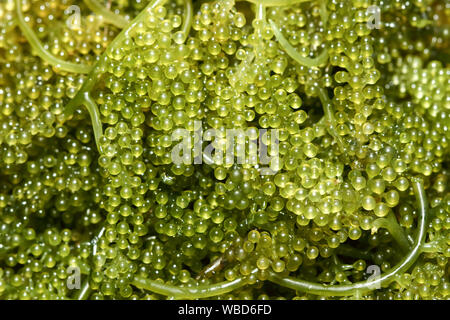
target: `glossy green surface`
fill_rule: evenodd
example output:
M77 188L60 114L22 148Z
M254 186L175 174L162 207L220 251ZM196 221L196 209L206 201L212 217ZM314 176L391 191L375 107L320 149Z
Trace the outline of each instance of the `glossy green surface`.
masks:
M316 1L190 1L154 0L150 1L94 0L76 1L6 0L0 6L0 299L450 299L449 271L450 239L449 145L450 131L449 7L439 1L404 1L338 0ZM241 130L236 139L245 161L218 158L227 149L227 130ZM186 134L190 137L187 148L194 151L189 162L176 163L172 152ZM252 143L263 129L268 131L261 138L274 160L263 164ZM371 29L370 5L380 5L380 29ZM212 141L217 153L208 155L204 148ZM79 288L74 288L74 268L80 272ZM67 22L80 17L81 28ZM265 165L273 174L261 174Z

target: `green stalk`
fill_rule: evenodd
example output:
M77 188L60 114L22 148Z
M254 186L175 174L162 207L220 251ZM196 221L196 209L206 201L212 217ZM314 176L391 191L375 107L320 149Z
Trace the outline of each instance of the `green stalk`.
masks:
M315 58L310 58L304 57L297 52L296 50L283 35L273 20L269 19L269 22L276 38L282 47L290 57L300 64L309 67L317 67L322 65L326 63L328 59L328 54L325 48L320 55Z
M151 10L158 5L168 0L153 0L143 11L124 29L114 39L108 46L104 52L94 66L83 85L80 89L75 97L68 104L65 109L65 114L69 115L73 113L76 107L78 107L84 101L82 96L84 92L89 92L94 86L100 75L100 67L102 62L106 60L106 56L107 52L115 49L117 45L118 45L129 36L131 30L146 17L150 10Z
M89 274L88 276L83 283L76 297L76 300L84 300L88 299L92 290L89 284ZM98 240L103 234L105 230L105 226L102 226L96 234L91 240L92 250L92 256L96 255L97 251L97 244Z
M264 22L265 25L266 23L266 13L265 6L261 4L257 4L256 7L256 19L260 20Z
M83 0L87 7L91 10L97 15L101 16L105 22L106 22L115 26L120 29L121 29L125 28L128 24L128 22L125 18L120 15L114 13L109 10L103 6L96 0Z
M320 13L321 19L323 23L325 28L326 28L329 15L328 11L327 10L327 2L325 1L319 1L320 3Z
M98 61L97 61L87 77L83 85L72 100L66 105L64 113L67 118L74 112L77 107L84 104L89 111L93 125L98 150L101 151L98 140L102 134L101 124L98 109L95 103L90 97L89 93L93 88L101 74L101 68L102 62L106 60L106 56L107 52L116 48L124 40L129 36L131 31L150 14L153 9L158 6L163 5L168 0L154 0L149 3L145 9L141 11L137 17L125 28L118 35L108 46Z
M99 151L103 151L102 150L100 143L100 138L103 134L102 129L102 125L100 117L100 114L97 105L88 92L84 92L84 103L90 115L90 116L92 123L96 144Z
M4 33L7 33L14 29L17 25L17 20L19 19L13 18L9 24L10 25L6 25L5 30L6 32Z
M284 6L297 4L307 2L312 0L237 0L240 1L245 1L258 5L262 5L266 7L280 6Z
M419 217L417 235L412 250L395 266L388 272L381 276L371 281L364 281L355 283L348 285L337 285L329 286L297 279L290 277L285 277L270 271L269 281L295 290L323 296L341 296L360 295L371 291L375 288L388 284L395 280L398 275L407 271L414 263L420 255L422 246L424 242L426 234L426 220L428 213L428 204L422 181L419 179L413 179L413 186L419 210Z
M59 69L67 72L78 73L82 73L86 74L91 71L91 67L87 65L68 62L60 59L56 57L46 50L32 29L28 25L25 21L22 13L21 0L15 0L16 11L17 17L17 23L23 34L34 50L38 56L49 64Z
M351 257L357 259L371 260L372 258L371 253L343 244L336 249L338 255L349 257Z
M409 242L403 230L398 223L392 211L390 211L386 218L380 218L376 219L373 223L373 227L378 228L382 227L387 229L394 239L404 252L406 252L409 250L410 246Z
M336 128L336 121L334 115L334 113L330 99L325 89L323 88L319 88L318 94L321 101L322 106L328 125L327 130L331 136L333 136L338 144L342 152L345 153L344 143L343 142L341 137L337 132L335 128Z
M76 300L87 300L91 292L91 289L89 283L89 279L86 279L83 284L79 291L78 296L77 294Z
M226 281L210 285L201 285L194 287L182 287L161 283L163 282L148 279L140 276L135 276L132 284L138 288L148 290L162 295L169 296L179 299L197 299L210 297L224 294L244 286L248 283L245 277L240 277L232 281Z
M108 46L105 51L101 56L92 69L83 85L80 89L75 97L68 104L65 109L65 114L69 115L73 113L76 107L78 107L84 101L82 96L84 92L90 92L94 86L100 75L100 69L102 62L106 60L106 56L107 52L113 50L125 40L130 34L136 25L143 21L154 8L160 5L162 5L168 0L152 0L147 6L126 28L122 30L119 34Z
M184 34L184 38L183 43L188 38L192 24L193 18L193 9L192 0L184 0L185 6L184 17L184 21L181 30Z
M441 239L434 240L428 243L426 243L422 246L421 251L425 253L436 253L440 252L442 253L445 247L445 245L447 241L445 238L441 238Z

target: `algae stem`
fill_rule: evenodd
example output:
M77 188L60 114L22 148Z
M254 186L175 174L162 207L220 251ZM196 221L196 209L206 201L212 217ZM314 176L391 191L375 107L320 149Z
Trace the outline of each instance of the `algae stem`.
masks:
M193 299L206 298L224 294L239 288L247 284L246 278L240 277L232 281L227 281L209 285L201 285L194 287L182 287L161 283L163 282L148 279L140 276L135 276L132 284L138 288L148 290L166 296L171 296L177 299Z
M266 22L266 10L264 5L260 4L259 3L256 7L256 19L260 20L264 22L264 25Z
M390 211L387 217L383 218L376 219L373 223L373 227L378 228L382 227L387 229L394 239L404 252L408 251L410 247L409 242L403 230L399 225L392 211Z
M125 28L128 24L128 22L125 18L120 15L114 13L109 10L105 7L100 4L97 0L83 0L87 7L91 10L96 14L102 17L104 21L117 27L117 28L121 29Z
M87 300L92 290L91 289L89 283L89 276L88 276L83 283L82 287L80 289L76 298L76 300ZM102 226L95 236L91 239L92 251L92 256L95 256L97 253L97 243L99 239L103 234L105 232L105 228L106 227Z
M184 0L185 5L184 20L181 30L184 36L183 41L184 42L185 42L189 35L192 24L193 18L193 9L192 0Z
M149 3L145 9L140 12L132 22L124 29L118 35L108 46L100 58L96 63L87 77L87 78L80 89L72 100L66 105L64 113L67 118L69 116L74 112L75 108L85 103L90 114L96 140L98 150L101 151L99 143L99 138L101 137L102 131L101 123L98 109L94 101L90 98L89 93L93 88L100 75L100 66L106 59L106 55L109 50L112 50L126 38L134 27L145 19L150 12L156 7L164 4L168 0L154 0Z
M51 65L66 72L79 73L87 74L91 71L91 67L87 65L68 62L60 59L56 57L46 50L32 29L28 25L25 21L22 12L21 4L20 0L15 0L16 11L17 17L17 23L22 32L29 43L39 57Z
M319 98L320 98L323 110L328 123L328 127L327 129L330 135L334 137L339 145L340 149L344 154L345 152L344 144L341 137L336 131L336 122L334 117L334 113L332 107L332 105L327 93L324 88L319 88L318 90Z
M280 6L284 6L297 4L307 2L312 0L237 0L240 1L245 1L258 5L262 5L266 7Z
M74 97L66 108L66 114L73 112L75 107L79 106L83 101L81 96L82 92L86 92L90 91L93 87L99 75L100 64L105 60L107 52L112 50L125 39L129 35L130 31L146 17L148 13L156 7L163 4L168 0L154 0L148 4L146 8L140 12L138 16L124 29L114 39L108 46L105 51L100 58L96 63L92 69L83 85L80 89L75 97Z
M330 286L301 280L290 277L286 277L270 272L269 280L275 283L295 290L323 296L346 296L359 294L360 295L381 287L382 285L386 285L395 280L398 274L406 272L414 263L420 255L422 246L424 242L426 234L426 220L428 213L428 204L424 189L422 180L417 178L413 180L413 187L419 209L419 217L417 234L413 248L406 257L388 272L383 275L378 277L371 281L364 281L355 283L348 285L336 285Z
M283 35L273 20L269 19L269 22L276 38L282 47L290 57L300 64L309 67L317 67L326 63L328 59L328 54L325 48L320 55L315 58L304 57L299 53L296 50Z
M372 256L369 252L365 251L343 244L336 249L338 255L350 257L357 259L371 260Z
M90 96L89 92L85 92L84 95L84 103L90 115L94 132L94 135L97 147L99 151L101 151L100 138L102 135L102 124L100 118L100 114L97 106L95 102Z
M421 251L425 253L432 253L443 252L445 245L442 240L435 240L428 243L423 244Z
M86 279L80 289L76 298L76 300L87 300L91 292L91 289L89 283L89 279Z

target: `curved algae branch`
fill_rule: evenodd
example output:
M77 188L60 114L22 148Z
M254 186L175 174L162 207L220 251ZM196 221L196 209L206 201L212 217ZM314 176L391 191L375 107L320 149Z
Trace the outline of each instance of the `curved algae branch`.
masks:
M75 300L84 300L88 299L91 292L92 292L91 288L89 284L89 276L83 283L79 291L76 296ZM99 239L103 234L105 232L105 228L103 225L98 232L96 234L91 240L92 250L92 256L95 256L97 252L97 243Z
M319 10L322 21L325 27L326 27L328 20L329 14L327 8L327 2L325 1L320 1L320 10Z
M370 281L363 281L347 285L326 285L297 279L287 276L287 277L270 271L268 280L279 285L295 290L317 295L326 296L344 296L355 295L359 296L371 291L375 288L388 284L396 280L400 274L404 273L412 266L419 256L426 236L426 220L428 213L428 205L422 181L416 177L413 181L413 187L419 209L419 217L417 235L412 249L402 260L387 273ZM206 298L223 294L234 290L247 284L246 277L240 277L232 281L228 281L210 285L201 285L194 287L182 287L166 284L162 282L145 278L137 275L132 282L134 286L160 294L174 297L178 299L193 299Z
M32 29L28 25L25 21L22 13L21 0L15 0L16 11L17 17L17 23L23 34L34 50L39 57L51 65L57 68L67 72L78 73L82 73L86 74L90 72L92 68L87 65L68 62L60 59L51 54L48 50L46 50Z
M300 64L309 67L317 67L326 63L328 59L328 53L325 48L320 55L315 58L304 57L299 53L296 50L283 35L273 20L269 19L269 22L271 26L275 36L278 41L283 48L290 57Z
M360 259L369 260L373 259L373 258L372 254L368 251L361 250L345 244L343 244L336 248L336 252L338 255L355 258L356 259Z
M283 6L292 5L307 2L312 0L237 0L240 1L245 1L258 5L262 5L266 7Z
M193 287L183 287L166 284L160 281L152 280L139 276L135 276L135 277L131 284L138 288L150 291L159 294L173 297L177 299L195 299L206 298L221 295L232 291L241 287L245 286L248 282L246 277L240 277L232 281L226 281L209 285L201 285Z
M419 217L417 235L412 249L401 261L388 272L381 276L371 281L364 281L355 283L348 285L334 285L330 286L301 280L290 277L284 277L278 274L271 272L269 277L269 281L295 290L323 296L339 296L360 295L372 291L374 288L383 286L395 281L399 274L406 272L414 263L421 253L426 234L426 220L428 213L428 204L422 180L415 178L413 180L413 187L419 210Z
M193 9L192 0L184 0L185 7L184 16L184 21L181 30L184 36L183 41L184 43L189 35L192 24L193 18Z
M263 21L264 25L266 22L266 13L265 6L261 4L257 4L259 5L256 5L256 19Z
M131 21L129 25L120 32L119 34L109 45L91 70L82 86L75 96L67 105L64 112L65 116L68 117L74 112L76 108L82 105L85 105L91 117L98 150L101 151L101 147L99 143L99 140L102 135L102 126L97 105L90 95L91 91L99 78L101 74L102 64L105 61L107 52L115 49L124 40L129 36L131 31L150 14L153 9L163 4L168 0L152 0L147 6L136 18Z
M337 133L336 128L336 122L331 102L325 89L320 87L318 92L319 96L325 116L325 118L328 123L328 127L327 129L330 135L334 137L343 153L345 152L345 148L341 136Z
M102 126L99 111L97 106L94 100L91 98L89 93L84 93L84 103L89 113L92 122L95 140L96 142L97 147L101 152L101 146L99 142L102 135Z
M76 298L76 300L87 300L92 290L91 289L89 283L89 279L85 279L80 289Z
M83 0L87 7L91 10L96 14L102 17L104 21L110 24L115 26L120 29L124 28L128 25L128 21L122 16L114 13L109 10L105 7L100 4L97 0Z
M448 247L448 244L447 244L450 240L444 237L442 237L427 243L426 243L422 246L421 251L425 253L434 253L439 252L443 253L446 247Z
M387 229L394 239L404 252L408 251L410 247L409 242L403 230L398 223L392 211L390 211L386 218L380 218L376 219L373 223L373 227L377 229L381 227Z

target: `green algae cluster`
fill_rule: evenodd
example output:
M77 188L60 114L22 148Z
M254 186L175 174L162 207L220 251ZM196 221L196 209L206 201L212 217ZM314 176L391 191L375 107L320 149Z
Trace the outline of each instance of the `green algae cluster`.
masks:
M450 192L449 186L450 130L450 3L440 0L386 1L364 0L251 0L247 1L135 0L6 0L0 3L0 299L444 299L450 299ZM174 162L172 150L181 142L173 137L183 131L191 134L190 148L199 140L198 123L204 132L215 132L208 142L222 152L227 145L226 130L241 130L250 134L237 137L237 149L244 147L245 161L225 161L217 157L206 163ZM274 142L267 134L262 137L275 160L268 163L272 174L264 174L252 160L251 145L260 132L276 132L279 138ZM74 269L79 270L80 286L74 288Z

